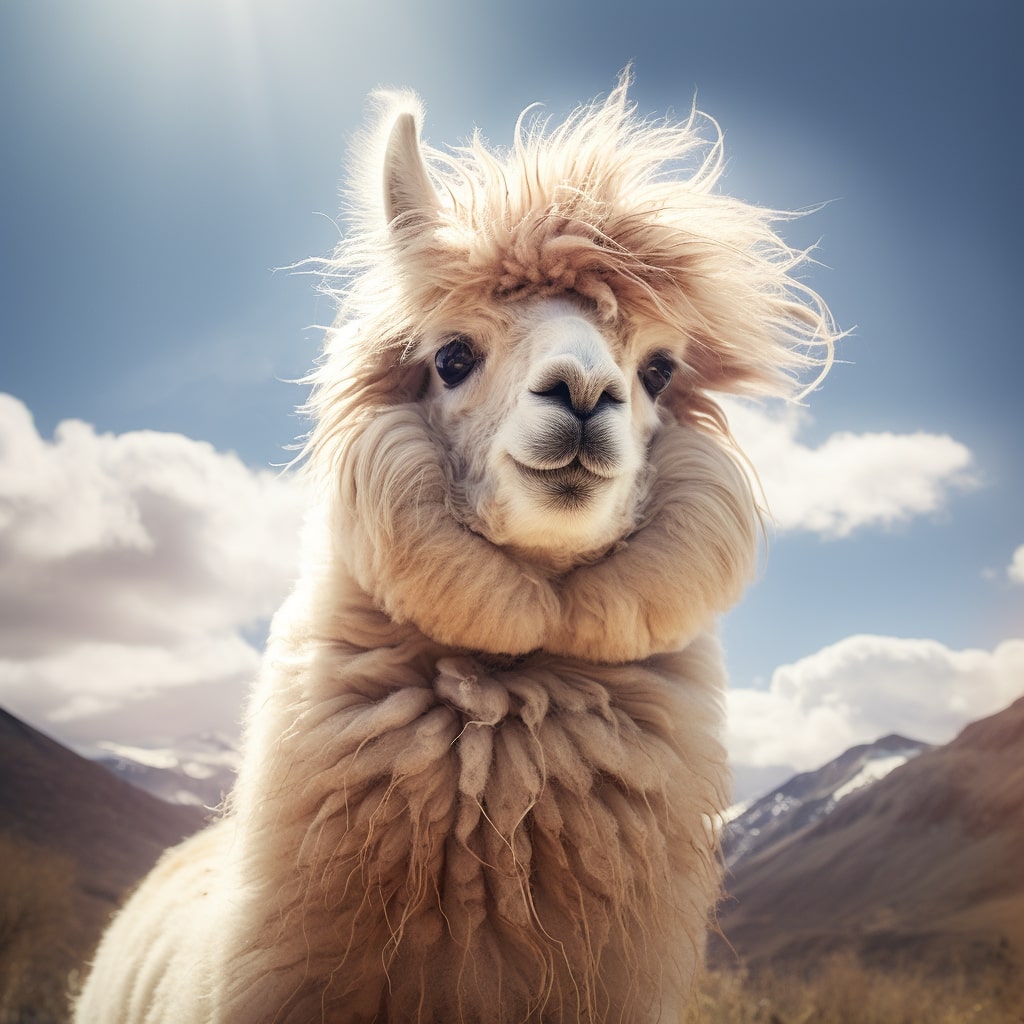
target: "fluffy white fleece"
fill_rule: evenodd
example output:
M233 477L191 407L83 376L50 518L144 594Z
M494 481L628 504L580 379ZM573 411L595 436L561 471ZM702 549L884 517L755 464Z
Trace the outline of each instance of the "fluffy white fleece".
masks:
M558 127L520 125L510 152L493 152L480 141L443 154L418 142L419 106L408 94L382 98L377 128L360 141L352 232L328 266L341 309L313 383L307 469L317 482L300 582L275 619L260 678L249 702L239 780L224 817L165 857L111 925L76 1009L77 1024L291 1024L379 1022L666 1021L677 1019L690 998L719 884L714 821L729 799L721 737L724 678L713 619L735 601L754 569L758 511L713 391L787 392L802 368L828 364L835 332L820 299L790 276L805 254L788 250L770 227L776 216L715 193L722 152L716 129L705 143L698 114L683 123L639 120L627 102L625 77L605 102L583 108Z

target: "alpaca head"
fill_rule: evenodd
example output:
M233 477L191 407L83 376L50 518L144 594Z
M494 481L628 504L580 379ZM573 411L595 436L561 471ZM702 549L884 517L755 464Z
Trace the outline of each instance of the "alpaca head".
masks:
M364 140L354 229L330 267L348 282L341 292L341 315L314 380L312 462L329 482L341 475L346 524L375 515L383 525L368 547L400 546L407 551L400 566L382 556L356 557L355 574L393 617L419 619L381 580L406 570L414 543L437 550L430 567L417 569L423 600L435 600L442 557L483 575L481 542L530 572L562 574L602 560L654 521L666 448L700 454L702 469L688 484L692 491L730 492L729 505L745 505L744 527L715 539L715 512L687 524L692 546L722 549L710 562L734 562L735 571L705 611L722 611L750 570L753 502L737 469L715 392L785 393L801 368L828 362L834 333L819 297L789 276L805 255L786 248L770 227L776 216L713 192L721 166L720 138L701 139L696 113L683 123L639 121L627 102L625 77L604 103L582 109L556 128L519 126L511 152L495 153L477 136L465 147L442 155L419 140L420 108L411 95L386 95L377 133ZM352 468L369 435L377 447L356 484ZM391 468L387 482L368 483L385 463ZM677 578L704 570L696 565L676 565ZM816 343L825 346L825 360L811 354Z
M597 321L587 303L566 297L524 301L497 325L482 319L432 341L433 363L421 401L438 436L444 438L454 466L465 524L492 542L551 563L569 564L626 536L636 522L646 482L646 453L658 422L657 403L675 368L667 352L637 350Z

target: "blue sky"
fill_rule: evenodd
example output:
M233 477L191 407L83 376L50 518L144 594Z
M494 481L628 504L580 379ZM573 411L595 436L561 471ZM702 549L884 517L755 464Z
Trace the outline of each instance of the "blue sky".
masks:
M830 377L796 422L777 409L751 425L753 440L777 437L766 476L795 503L773 539L761 580L723 626L735 688L762 694L735 710L802 740L770 750L746 726L730 740L739 763L804 767L846 741L897 728L934 737L1024 691L1024 655L1010 641L1024 636L1024 565L1011 569L1024 537L1024 413L1020 395L1024 356L1020 325L1020 98L1024 93L1016 20L1010 3L634 2L595 17L593 5L526 0L506 9L452 0L435 4L246 0L39 0L5 5L0 15L0 129L3 139L0 391L12 396L0 449L0 610L0 702L74 742L121 730L121 740L228 719L293 549L272 532L250 538L281 551L254 569L239 553L240 595L181 554L215 535L205 525L162 535L148 518L173 465L190 466L193 519L228 523L207 492L229 477L261 508L278 508L262 469L288 460L285 448L305 427L293 414L303 392L285 381L306 372L332 311L310 277L273 270L328 251L338 236L339 189L348 142L363 120L367 92L380 85L412 86L427 103L425 134L435 146L464 140L476 125L495 145L507 144L520 109L539 100L554 117L611 88L621 67L632 61L640 112L686 114L693 99L724 127L729 164L724 189L765 207L822 209L784 230L793 244L821 243L810 279L851 334ZM120 614L143 589L167 608L209 607L208 649L154 613L116 631L97 610ZM135 714L120 714L114 683L72 706L56 681L110 662L119 644ZM237 659L221 685L200 687L198 672L164 688L186 645L212 678L218 657ZM137 431L179 435L208 445L162 449L162 476L137 468L167 441ZM826 488L831 527L807 516L815 487ZM851 501L877 489L887 501L851 513ZM57 438L56 425L72 418L85 425ZM123 551L148 552L127 574Z

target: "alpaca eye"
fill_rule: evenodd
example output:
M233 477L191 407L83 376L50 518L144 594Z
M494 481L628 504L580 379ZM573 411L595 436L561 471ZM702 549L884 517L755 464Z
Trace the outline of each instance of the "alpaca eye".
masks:
M664 392L671 382L675 366L669 357L659 353L651 359L645 366L640 369L638 375L647 393L654 398Z
M477 352L470 341L465 336L458 336L441 347L435 355L435 366L442 381L448 387L454 387L463 381L482 358Z

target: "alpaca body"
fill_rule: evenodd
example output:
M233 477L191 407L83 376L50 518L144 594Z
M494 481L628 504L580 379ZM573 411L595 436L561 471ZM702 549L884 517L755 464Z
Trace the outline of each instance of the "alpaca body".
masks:
M651 125L633 119L622 82L603 105L583 109L556 131L521 132L504 162L477 141L450 157L420 146L413 100L392 97L376 140L364 142L363 221L328 269L351 277L313 382L308 467L314 486L299 583L277 616L246 719L242 763L225 818L162 860L111 926L77 1007L76 1024L597 1024L675 1021L689 1002L718 888L715 823L729 801L721 721L725 679L713 621L739 597L757 561L757 505L712 390L785 392L787 373L814 363L805 346L833 342L821 300L788 276L800 259L770 231L768 214L710 193L721 162L718 144L684 182L664 173L699 146L692 123Z
M717 877L709 819L727 787L722 751L714 737L721 727L721 673L715 639L705 636L681 654L655 656L646 666L586 667L540 653L509 669L444 650L414 631L390 629L371 608L360 610L370 636L393 633L394 647L343 650L310 637L296 645L291 621L279 622L268 653L276 677L257 697L267 731L275 734L271 755L244 764L233 814L167 856L110 931L105 944L131 952L135 965L116 960L116 978L97 971L79 1008L80 1019L225 1024L271 1022L665 1020L685 1001L699 960L707 914L706 891ZM119 977L125 986L120 1009L112 1013L111 993ZM304 608L296 621L302 632L310 625ZM325 698L347 680L347 694Z

